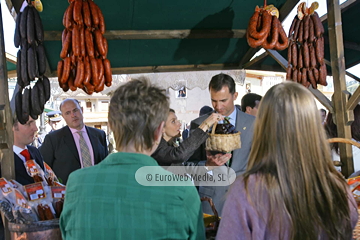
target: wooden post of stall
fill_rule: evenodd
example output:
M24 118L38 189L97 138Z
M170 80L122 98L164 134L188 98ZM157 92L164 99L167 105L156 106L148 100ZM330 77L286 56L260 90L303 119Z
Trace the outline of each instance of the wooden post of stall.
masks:
M343 37L342 28L341 13L338 0L327 0L328 23L329 37L331 61L331 65L334 84L334 93L332 101L334 108L334 119L337 126L338 137L343 138L351 139L351 130L350 126L354 119L353 111L348 111L346 106L350 95L346 88L345 73L345 63L344 56ZM350 144L340 143L339 144L340 157L342 165L342 173L346 178L354 172L352 153L352 147Z
M12 113L10 108L9 99L8 86L7 71L7 67L5 53L4 38L2 16L1 3L0 5L0 148L1 170L1 175L7 179L15 179L14 155L12 147L13 145L13 139L12 124L13 126ZM3 217L4 228L5 232L5 239L10 239L10 234L8 228L8 223L7 219Z

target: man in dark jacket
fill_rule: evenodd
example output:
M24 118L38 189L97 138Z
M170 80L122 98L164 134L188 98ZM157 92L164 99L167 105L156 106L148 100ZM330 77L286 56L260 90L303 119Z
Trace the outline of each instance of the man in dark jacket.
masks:
M83 119L83 115L79 103L74 99L65 99L60 105L60 110L67 126L47 134L41 147L40 150L45 162L53 169L58 178L60 178L64 184L66 184L69 174L75 170L97 164L101 161L108 155L108 151L105 132L95 128L85 126Z
M23 185L34 183L33 178L29 176L25 167L25 162L30 159L35 160L38 165L44 170L44 166L43 159L39 150L35 147L28 145L33 142L35 138L35 134L38 130L36 125L35 120L30 117L26 124L22 125L16 120L14 120L13 128L14 138L14 143L13 147L15 167L15 176L16 181Z

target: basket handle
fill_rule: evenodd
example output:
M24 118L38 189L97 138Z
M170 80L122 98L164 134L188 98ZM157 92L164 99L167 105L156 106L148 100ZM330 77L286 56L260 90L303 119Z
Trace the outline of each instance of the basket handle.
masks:
M329 144L330 143L336 143L334 142L343 143L351 144L359 148L360 148L360 143L354 141L349 139L343 138L330 138L332 139L328 139Z
M215 130L218 123L219 122L215 122L213 125L212 130L212 132L210 133L215 134Z
M216 221L214 222L215 224L214 223L214 228L212 228L216 231L218 230L220 219L218 215L218 213L212 200L212 198L208 197L200 197L201 201L208 201L211 207L215 217L216 217Z

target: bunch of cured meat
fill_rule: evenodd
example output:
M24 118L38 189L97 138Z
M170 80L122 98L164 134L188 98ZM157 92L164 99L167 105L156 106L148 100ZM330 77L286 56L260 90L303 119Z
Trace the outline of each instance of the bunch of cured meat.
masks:
M317 84L327 85L326 79L327 73L326 66L324 62L324 37L323 39L324 29L320 19L316 11L315 11L318 7L317 2L314 2L310 8L306 8L306 3L301 3L298 7L298 13L295 17L290 28L289 33L290 45L288 51L288 63L286 79L295 81L300 83L306 87L312 86L315 90L317 88Z
M288 39L284 30L278 18L278 11L273 5L269 5L263 8L256 6L255 11L249 22L246 35L249 46L253 48L262 47L266 49L285 50L288 46Z
M57 69L59 85L65 91L71 90L74 91L78 88L82 89L88 94L95 92L100 92L104 89L104 85L111 86L112 82L112 75L110 61L106 58L108 50L108 45L107 41L103 35L105 32L105 24L102 12L98 6L91 0L70 0L70 5L66 10L63 17L63 24L65 28L62 34L62 49L59 57L63 59L59 61Z
M46 70L46 60L45 49L43 45L44 35L43 27L39 13L32 5L27 5L27 2L24 2L25 7L22 12L17 13L16 26L14 36L14 44L16 48L21 47L17 54L17 83L20 87L19 91L16 96L15 104L17 119L21 124L25 124L28 120L30 115L34 120L43 112L45 103L50 99L50 83L48 78L44 75ZM30 83L32 81L37 81L33 88L31 88Z

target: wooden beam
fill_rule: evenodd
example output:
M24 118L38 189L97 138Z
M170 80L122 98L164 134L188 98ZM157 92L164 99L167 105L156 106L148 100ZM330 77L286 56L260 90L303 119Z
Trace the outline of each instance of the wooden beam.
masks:
M207 39L230 38L244 38L246 33L246 29L219 29L197 30L186 29L182 30L109 30L105 32L104 37L108 40L130 40L153 39ZM45 41L60 41L62 33L61 31L44 31L44 37Z
M13 144L14 140L12 128L13 124L12 112L10 108L7 69L5 49L4 38L3 24L2 17L2 4L0 4L0 152L1 176L7 179L15 179L15 169L13 148ZM8 227L8 220L2 216L4 227L4 239L10 239L10 233Z
M344 43L344 48L352 50L360 51L360 44L355 42L346 41L342 42ZM329 44L329 40L327 36L323 36L324 38L324 42L325 44Z
M13 78L17 77L17 71L15 70L11 70L13 71L8 71L8 78Z
M293 9L297 4L300 1L298 0L287 0L284 4L279 11L279 19L281 23L288 15Z
M337 127L338 137L342 138L351 139L351 133L350 124L353 119L353 112L347 110L346 108L348 101L349 94L346 89L345 72L345 66L343 38L341 15L339 0L327 0L328 18L328 27L330 48L331 66L334 83L334 92L333 99L335 118ZM346 178L355 171L354 170L352 152L352 148L350 144L339 143L339 149L342 166L342 173Z
M341 12L344 12L349 8L353 7L354 5L359 4L359 1L357 0L348 0L344 2L340 5ZM326 14L320 17L321 22L326 22L328 17L328 14Z
M261 49L260 47L255 49L250 47L244 55L238 64L244 68L247 68L244 66L249 66L249 62L257 52Z
M347 71L346 70L345 74L357 81L360 82L360 78Z
M321 92L317 89L313 89L311 85L310 86L309 88L308 88L319 102L327 109L328 109L329 112L334 113L333 105L330 99L329 99Z
M360 96L360 86L359 86L352 96L350 98L348 101L347 105L346 106L346 110L349 111L353 111L358 104L359 104Z
M271 56L280 64L282 68L286 70L288 62L286 59L275 50L266 49L266 50L269 54Z
M5 52L6 60L16 65L17 61L17 57L14 56L10 54L6 53Z
M249 78L253 78L262 80L264 76L262 75L247 73L246 72L246 77Z
M246 69L253 65L258 64L265 60L265 59L268 55L267 51L266 53L265 51L264 53L256 57L249 62L245 63L247 64L242 65L242 68Z
M146 73L167 72L171 72L194 71L200 71L223 70L230 70L243 69L237 64L228 64L224 63L226 64L213 64L185 65L180 65L158 66L150 66L132 67L128 67L112 68L112 73L113 75L122 74L131 74ZM57 77L57 73L58 72L54 71L47 77Z

